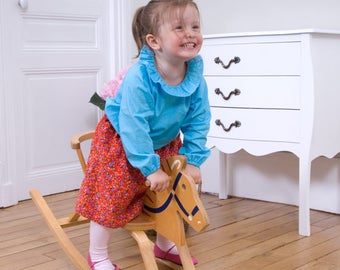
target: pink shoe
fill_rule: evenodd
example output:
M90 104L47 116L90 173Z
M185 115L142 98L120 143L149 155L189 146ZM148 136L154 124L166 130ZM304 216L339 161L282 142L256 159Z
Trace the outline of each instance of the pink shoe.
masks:
M95 270L95 265L103 261L108 260L106 259L105 259L101 261L96 262L92 262L90 254L88 254L87 259L89 265L92 270ZM113 270L122 270L119 267L112 263L113 267L114 267Z
M181 265L182 265L182 263L179 255L173 254L170 253L170 251L176 246L174 245L167 251L166 252L162 250L155 244L154 247L154 253L157 258L168 260L176 264ZM195 257L191 255L192 261L195 266L198 262L198 261Z

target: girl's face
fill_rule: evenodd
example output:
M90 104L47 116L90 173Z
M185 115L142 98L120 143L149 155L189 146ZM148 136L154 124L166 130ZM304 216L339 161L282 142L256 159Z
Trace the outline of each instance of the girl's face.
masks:
M184 10L180 17L180 12L174 12L173 15L166 19L159 29L159 33L156 38L158 46L156 49L158 49L159 53L168 59L173 61L175 60L186 61L195 57L199 52L201 48L203 40L200 27L200 22L199 15L197 10L194 6L188 5Z

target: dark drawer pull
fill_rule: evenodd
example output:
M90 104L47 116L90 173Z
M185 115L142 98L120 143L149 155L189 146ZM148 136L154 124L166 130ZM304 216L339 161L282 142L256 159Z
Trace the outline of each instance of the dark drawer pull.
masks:
M235 89L229 93L230 94L226 97L220 89L221 88L217 88L216 87L215 92L217 95L221 95L222 96L224 100L228 100L230 99L232 95L235 95L236 96L241 94L241 91L239 89Z
M224 69L228 69L232 63L235 63L236 64L240 62L242 60L237 56L234 57L234 58L229 61L228 65L225 65L222 60L218 57L217 56L214 60L216 64L221 64Z
M230 125L227 129L221 121L220 119L216 119L215 122L215 123L217 126L221 126L225 132L229 132L233 127L236 127L237 128L241 126L241 122L237 120L234 123L230 124Z

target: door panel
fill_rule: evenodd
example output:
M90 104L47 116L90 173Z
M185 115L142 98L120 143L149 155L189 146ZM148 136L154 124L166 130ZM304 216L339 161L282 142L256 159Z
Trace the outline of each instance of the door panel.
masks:
M44 15L34 15L26 14L22 16L23 38L23 45L25 49L37 49L41 50L46 49L53 49L57 50L66 49L97 49L98 42L97 38L99 26L99 22L97 17L66 16L66 15L61 16L51 15L48 16Z
M44 195L78 188L83 178L75 152L70 147L70 139L73 134L95 128L98 118L98 110L88 102L94 91L101 87L109 79L110 63L109 57L110 37L110 22L109 18L110 6L110 1L104 0L28 0L28 9L21 9L15 0L1 1L1 15L6 24L2 36L4 47L4 60L6 64L4 83L4 94L6 101L6 129L8 173L6 177L6 184L2 188L2 194L6 193L8 197L7 201L23 200L29 197L28 191L32 188L39 188ZM9 202L2 202L3 206Z

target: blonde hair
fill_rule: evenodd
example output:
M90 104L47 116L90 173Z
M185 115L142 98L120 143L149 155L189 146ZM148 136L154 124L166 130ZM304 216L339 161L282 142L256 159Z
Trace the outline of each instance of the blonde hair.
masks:
M190 0L152 0L145 6L138 8L135 13L133 20L132 27L132 33L138 49L137 58L143 46L147 45L146 38L147 34L157 35L161 24L164 22L164 15L169 16L169 13L176 11L180 9L181 13L187 5L191 5L196 8L199 14L199 11L197 5L194 1Z

